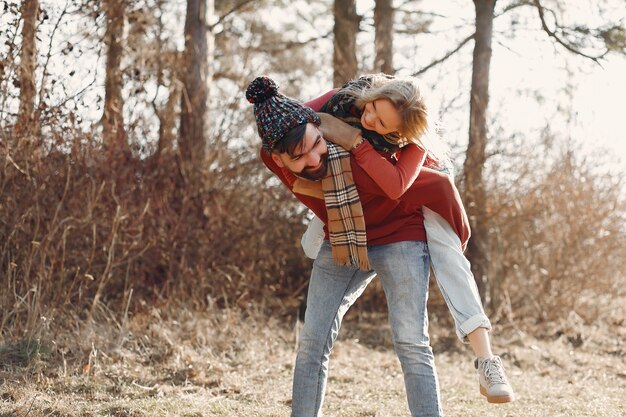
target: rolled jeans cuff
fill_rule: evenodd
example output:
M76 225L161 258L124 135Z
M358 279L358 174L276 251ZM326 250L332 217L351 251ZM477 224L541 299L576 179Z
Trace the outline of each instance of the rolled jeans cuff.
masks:
M482 314L476 314L466 320L457 327L456 332L458 336L462 343L468 344L469 342L467 338L468 334L479 328L484 328L489 332L492 328L490 321L486 315L481 313Z

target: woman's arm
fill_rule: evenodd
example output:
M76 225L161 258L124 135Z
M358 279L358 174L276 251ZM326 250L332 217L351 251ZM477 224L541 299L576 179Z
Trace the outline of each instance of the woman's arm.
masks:
M424 162L426 155L424 150L412 144L406 146L400 151L397 163L393 163L375 150L368 141L362 141L361 130L346 123L328 114L318 113L322 121L320 128L324 138L352 152L355 160L383 191L389 199L398 199L409 189L417 177Z
M412 144L407 145L399 152L398 161L394 164L374 149L369 142L365 141L352 151L356 161L386 194L391 199L400 199L414 183L419 174L426 157L426 152L422 149Z

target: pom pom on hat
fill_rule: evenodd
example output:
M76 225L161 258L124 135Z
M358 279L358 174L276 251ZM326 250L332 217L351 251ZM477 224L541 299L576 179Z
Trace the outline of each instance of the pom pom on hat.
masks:
M260 76L250 83L246 91L246 97L249 102L254 104L261 103L272 97L276 96L278 93L278 87L273 80L266 76Z
M309 107L278 92L278 87L274 81L266 76L260 76L250 83L246 90L246 97L248 101L254 105L254 111L258 133L262 140L263 147L271 150L292 129L302 124L311 123L315 124L319 126L321 121L318 115Z

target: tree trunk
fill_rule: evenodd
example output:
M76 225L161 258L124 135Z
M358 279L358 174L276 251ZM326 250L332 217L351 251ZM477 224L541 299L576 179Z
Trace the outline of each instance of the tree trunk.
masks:
M359 28L360 17L356 14L356 6L354 0L335 0L334 5L334 43L333 64L334 68L333 79L334 86L340 86L344 83L356 77L358 69L356 53L356 39Z
M212 47L212 41L208 41L207 16L207 10L213 11L213 0L187 0L187 6L185 28L185 37L184 66L181 72L183 76L183 92L181 100L180 148L184 168L189 175L195 176L199 174L205 159L206 145L205 135L209 76L209 51Z
M467 252L481 297L486 304L492 301L487 299L490 274L490 245L488 209L483 173L484 165L486 161L487 129L487 112L489 96L489 78L494 10L496 0L474 0L476 13L476 25L470 105L469 141L464 166L464 200L472 230L472 237L469 242Z
M21 60L19 72L20 92L19 107L16 131L18 135L31 134L37 131L38 120L36 120L35 103L36 92L35 85L35 70L37 58L36 36L39 7L39 0L23 0L21 7L21 12L23 21L22 32L22 41Z
M386 74L394 74L393 61L393 36L394 10L392 6L392 0L376 0L375 4L374 13L375 39L375 54L374 71L378 72L382 72Z
M105 85L105 98L104 109L102 118L104 143L111 153L122 151L129 151L124 125L123 109L124 103L122 93L123 84L121 64L123 53L123 45L125 4L125 0L103 0L103 6L107 19L107 25L104 39L107 50Z
M176 111L176 104L179 102L181 94L181 89L177 84L175 79L172 78L169 90L169 96L165 106L162 110L154 109L159 119L159 138L157 152L157 157L163 154L167 154L171 152L173 148Z

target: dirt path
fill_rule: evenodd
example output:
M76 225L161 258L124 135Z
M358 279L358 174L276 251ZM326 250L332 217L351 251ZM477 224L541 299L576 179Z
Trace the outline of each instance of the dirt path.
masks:
M152 416L221 417L288 416L290 409L292 363L294 359L295 333L275 323L247 323L241 319L230 317L219 322L198 320L191 324L177 321L152 324L139 324L120 347L107 349L103 338L91 349L91 369L62 362L46 365L45 369L8 367L0 375L0 417L17 416L66 416L70 417L115 416L147 417ZM586 343L576 348L564 336L552 341L515 341L495 348L503 354L510 378L518 394L517 402L503 405L489 405L479 393L469 353L460 349L436 354L444 411L446 416L522 416L526 417L565 416L581 417L588 416L621 417L626 415L626 372L623 334L619 334L611 346ZM355 336L365 334L353 324L348 323L333 353L324 414L330 417L408 416L400 365L385 339L385 325L379 326L379 334L369 334L366 341L355 340Z

